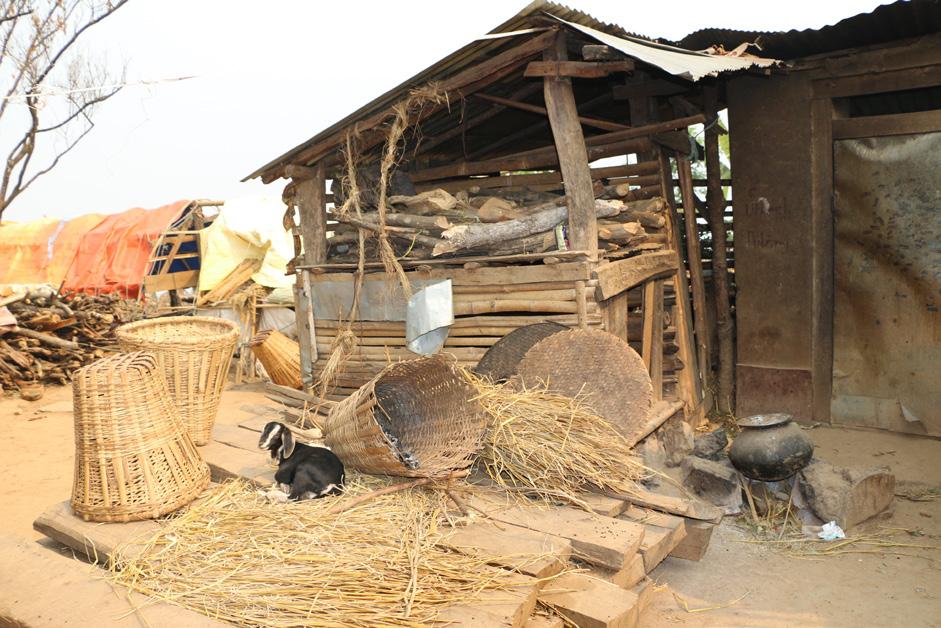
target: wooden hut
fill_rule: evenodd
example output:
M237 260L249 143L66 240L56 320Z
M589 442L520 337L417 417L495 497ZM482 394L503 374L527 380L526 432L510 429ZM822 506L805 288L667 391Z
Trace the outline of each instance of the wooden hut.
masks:
M737 405L739 414L787 410L802 420L865 426L919 434L941 435L941 252L941 199L941 31L941 2L932 0L893 3L818 30L765 33L708 30L687 37L682 44L693 47L759 40L765 54L786 60L785 67L767 77L732 76L726 82L736 200Z
M345 329L356 337L329 394L340 398L360 386L388 362L413 356L405 346L405 323L376 303L399 297L381 297L382 286L397 285L377 258L380 238L391 244L412 288L447 278L452 282L454 321L443 349L470 367L500 338L520 326L543 321L604 329L630 342L645 357L658 397L680 398L694 417L704 406L704 372L709 370L707 318L697 224L676 211L685 203L694 208L688 126L706 121L699 80L723 72L763 73L773 62L748 55L695 52L641 38L577 11L547 2L535 2L511 19L248 176L269 182L285 178L286 220L297 232L297 306L305 384L313 387ZM556 225L529 219L547 207L566 207ZM364 207L360 213L339 202L351 196L350 180L358 183ZM357 291L359 235L365 234L364 283ZM352 326L347 325L355 292L361 296ZM383 157L395 162L395 169L381 175ZM379 178L393 188L382 199Z

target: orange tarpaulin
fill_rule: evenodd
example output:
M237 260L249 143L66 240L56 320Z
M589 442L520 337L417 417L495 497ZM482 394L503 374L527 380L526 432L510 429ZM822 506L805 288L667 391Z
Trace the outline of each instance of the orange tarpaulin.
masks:
M59 224L59 220L46 218L26 223L16 223L4 222L0 227L0 284L27 284L46 283L49 241Z
M101 214L90 214L77 217L63 224L53 239L52 254L46 269L46 282L57 288L64 280L68 270L72 263L82 238L88 232L99 224L105 216Z
M149 210L134 208L121 213L105 217L98 225L83 236L65 279L63 292L84 292L92 294L118 292L129 298L137 297L154 246L161 233L171 225L188 205L190 201L179 201L156 209Z

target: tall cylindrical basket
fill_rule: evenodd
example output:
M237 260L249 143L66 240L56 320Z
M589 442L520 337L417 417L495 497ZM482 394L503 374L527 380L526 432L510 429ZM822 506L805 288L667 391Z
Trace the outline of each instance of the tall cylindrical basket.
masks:
M228 371L239 335L239 327L233 322L214 317L178 316L152 319L131 323L118 328L115 333L121 347L125 352L144 350L155 355L166 378L170 393L188 432L196 445L203 445L209 442Z
M71 503L74 513L86 520L105 522L124 522L158 517L182 507L196 498L209 483L211 471L199 455L180 419L155 355L143 352L108 357L80 369L73 375L73 392L75 435L75 465Z

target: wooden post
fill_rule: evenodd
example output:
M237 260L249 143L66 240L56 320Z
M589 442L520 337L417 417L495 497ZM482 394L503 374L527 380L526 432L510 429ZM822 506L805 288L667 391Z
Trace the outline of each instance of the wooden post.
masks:
M703 391L703 383L700 378L693 338L693 330L689 292L689 286L686 272L682 262L681 245L670 161L665 151L660 149L660 166L662 191L669 204L669 218L667 222L668 238L676 255L679 269L674 278L674 285L676 297L676 304L673 309L673 318L676 329L676 342L679 347L679 356L685 366L679 371L678 378L681 397L686 405L687 420L696 421L702 411Z
M305 265L320 264L326 261L327 248L326 237L326 185L324 164L320 162L310 169L305 169L304 174L295 180L294 202L298 209L300 225L298 229L300 233L304 251L303 258ZM309 270L301 269L297 271L295 289L295 313L300 350L301 364L301 379L306 389L310 389L314 386L313 365L318 358L313 299Z
M704 86L704 109L707 117L705 139L705 152L707 172L707 200L713 250L711 263L718 346L718 366L715 395L718 412L731 415L734 411L734 350L733 327L730 302L726 244L727 232L724 219L726 202L721 180L721 164L719 156L718 94L716 86Z
M690 163L687 158L677 154L678 177L683 201L687 256L693 304L693 316L698 362L703 384L707 384L711 379L709 340L705 314L705 296L698 228L696 222L695 198Z
M663 279L648 280L644 285L643 300L643 329L642 356L645 364L648 368L652 383L655 402L661 400L663 396L663 317L664 283Z
M569 236L573 250L585 251L591 261L597 259L598 241L593 189L584 137L578 115L570 78L545 76L544 81L544 96L563 179L568 208ZM566 61L566 34L564 30L560 30L553 45L544 52L544 59L548 61Z
M299 210L300 230L303 243L305 265L321 264L325 262L327 253L326 232L326 188L324 163L320 162L310 169L310 176L294 180L295 184L295 203Z
M578 323L578 327L581 329L588 329L587 312L586 281L580 280L575 282L576 304Z

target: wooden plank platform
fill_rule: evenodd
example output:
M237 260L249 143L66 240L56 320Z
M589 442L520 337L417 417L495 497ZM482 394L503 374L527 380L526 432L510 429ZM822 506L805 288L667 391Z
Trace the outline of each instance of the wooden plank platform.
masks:
M638 551L644 532L643 525L564 507L530 508L519 507L491 493L479 493L469 499L469 504L485 513L494 520L565 538L571 542L574 556L588 563L616 570L621 569Z
M643 557L645 572L649 574L665 557L671 553L686 536L686 519L638 507L633 505L620 516L623 518L644 525L645 533L639 552Z
M514 573L515 578L521 579L524 583L508 591L484 591L474 601L444 609L439 615L439 620L450 626L459 626L467 628L494 627L523 628L535 608L538 593L543 584L538 579Z
M710 543L712 535L716 525L711 522L687 520L685 523L686 534L684 539L670 552L670 556L677 558L693 561L698 561L702 559L706 552Z
M201 457L210 465L212 481L219 482L231 479L241 478L260 488L269 488L274 482L274 474L275 468L267 466L265 453L256 448L252 451L212 441L208 445L197 448Z
M636 594L589 574L579 573L570 573L548 582L539 595L539 601L547 605L569 621L582 628L635 628L639 623L639 600Z
M73 514L69 501L67 500L53 505L37 517L33 523L33 529L100 564L106 564L116 549L123 546L129 555L135 555L144 549L142 545L133 545L132 542L145 540L158 531L162 525L157 521L149 520L125 523L107 523L87 522Z
M479 521L464 527L454 529L444 541L445 546L463 553L487 560L492 564L538 578L545 578L559 574L566 566L572 553L571 543L565 539L515 526L498 526L490 521Z

